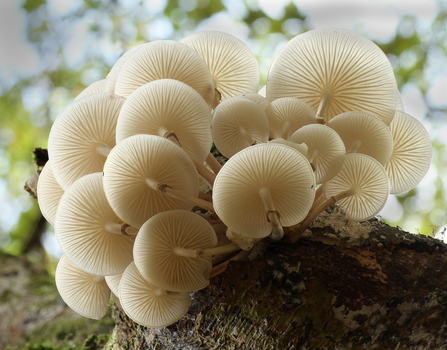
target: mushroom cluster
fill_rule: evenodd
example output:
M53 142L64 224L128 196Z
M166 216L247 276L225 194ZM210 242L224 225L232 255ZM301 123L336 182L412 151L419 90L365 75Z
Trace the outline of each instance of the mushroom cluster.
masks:
M258 95L259 77L257 60L246 45L229 34L209 31L192 34L179 42L158 41L140 45L126 52L116 63L106 78L86 88L57 118L51 130L48 143L49 159L38 182L38 201L43 214L55 228L56 236L64 254L57 267L56 284L64 301L79 314L96 319L104 316L111 295L131 319L144 326L158 328L174 323L188 311L191 292L207 287L212 277L224 271L229 261L254 256L259 242L285 239L294 243L318 215L330 205L337 204L345 211L349 220L362 221L371 218L382 209L389 195L410 191L428 171L432 153L430 138L421 123L403 111L393 71L387 57L375 44L354 32L340 29L311 30L294 38L279 52L270 69L266 85ZM210 152L213 142L222 156L218 159Z

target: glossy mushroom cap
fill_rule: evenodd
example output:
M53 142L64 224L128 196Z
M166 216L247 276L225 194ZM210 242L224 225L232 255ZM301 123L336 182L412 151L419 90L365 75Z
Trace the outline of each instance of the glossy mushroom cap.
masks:
M155 41L147 44L143 44L124 64L119 73L115 87L115 93L126 98L140 86L152 81L160 79L173 79L181 81L195 89L204 99L211 109L214 98L214 86L213 79L206 64L196 52L187 46L178 42L165 40L166 41Z
M74 100L75 101L92 94L97 93L106 92L106 86L107 80L103 79L93 83L84 89Z
M263 109L254 102L244 98L236 97L223 101L214 111L212 125L212 137L217 148L221 154L228 158L245 148L257 143L264 143L268 141L269 126L267 118Z
M48 150L55 178L61 187L65 190L78 179L87 174L102 171L106 158L106 153L115 146L115 133L118 116L125 99L119 96L106 93L95 93L72 103L58 116L51 129L48 142Z
M291 147L273 143L267 143L250 147L239 152L228 161L217 175L213 192L213 202L216 212L223 222L232 230L246 237L261 238L268 236L272 228L266 217L266 211L259 192L264 189L269 190L276 210L280 215L280 219L282 226L286 227L294 225L302 221L311 208L315 194L315 180L312 169L306 157Z
M208 66L215 83L215 89L219 92L221 101L248 92L256 93L259 85L259 74L258 63L256 58L247 45L235 37L227 33L215 31L203 31L191 34L181 40L180 42L190 47L199 54ZM218 106L215 102L214 106Z
M120 229L122 222L109 205L103 189L103 178L102 173L94 173L85 176L75 182L62 196L57 213L55 229L57 238L63 252L76 266L89 273L107 276L122 273L127 266L133 261L133 246L136 236L128 236L121 234ZM116 233L109 227L112 225L117 226Z
M217 244L217 238L213 228L207 221L196 214L189 211L179 210L174 210L157 214L147 221L140 229L134 250L135 265L147 281L163 289L180 292L189 292L205 288L209 283L209 275L212 265L210 257L200 257L196 258L180 256L175 253L176 249L186 249L190 250L214 248Z
M269 102L281 97L296 97L307 102L316 114L323 96L328 92L332 98L326 116L326 123L335 116L344 112L359 110L370 112L376 115L387 125L391 122L396 106L396 99L397 87L392 67L387 57L375 43L352 31L341 29L321 29L310 31L295 37L278 53L273 62L269 72L267 86L267 98Z
M37 188L38 203L42 214L49 223L54 226L54 223L59 202L61 198L64 193L64 191L59 185L54 177L51 165L51 161L48 161L45 165L41 173L40 172Z
M149 187L146 182L147 180L156 181L193 196L197 197L199 189L199 183L197 171L189 155L180 147L167 139L157 136L141 134L129 137L120 142L110 153L104 167L104 187L108 201L115 212L123 221L139 229L150 217L160 212L177 209L191 210L194 204L161 194Z
M163 290L153 285L144 279L133 262L125 271L120 282L120 301L125 312L132 320L144 326L152 328L158 328L165 327L177 321L185 315L189 308L190 304L190 298L189 293L176 293Z
M346 212L348 220L355 221L365 221L375 216L384 206L388 197L389 191L388 178L385 170L381 164L372 157L359 153L355 153L346 155L342 168L335 177L323 185L323 192L326 199L352 189L356 190L356 194L341 199L336 203Z
M55 276L57 289L65 303L73 310L82 316L94 319L100 319L106 314L111 293L104 277L87 273L77 267L64 255L60 260L57 267Z
M293 97L284 97L272 101L269 106L265 108L266 115L269 121L269 127L270 131L269 135L270 139L280 138L289 139L294 132L305 125L316 123L315 113L309 105L303 101Z
M371 156L384 166L392 154L393 148L393 139L389 129L379 118L372 114L365 112L351 111L339 115L330 120L326 125L336 131L344 142L347 153L362 153Z
M182 148L193 158L202 163L208 155L212 145L212 140L210 127L212 118L210 110L202 97L191 87L179 81L170 79L162 79L151 82L140 87L129 96L121 109L117 124L116 138L118 143L128 137L138 134L148 134L162 136L167 133L174 132Z
M412 189L420 182L427 172L431 162L433 150L430 138L428 133L422 124L415 118L403 112L396 111L395 117L389 127L394 141L394 146L392 154L385 166L390 182L390 193L394 194L398 194L406 192Z
M334 177L340 170L342 166L346 152L343 142L338 134L332 129L327 126L319 124L311 124L303 127L296 131L288 140L297 143L305 143L308 148L307 159L314 165L316 182L318 184L324 183Z

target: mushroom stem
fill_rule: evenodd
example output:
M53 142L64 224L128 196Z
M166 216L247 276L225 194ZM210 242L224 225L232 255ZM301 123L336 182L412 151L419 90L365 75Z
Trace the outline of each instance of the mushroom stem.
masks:
M287 236L287 240L292 243L293 243L300 239L302 234L313 221L317 218L319 214L331 205L335 204L338 201L344 198L357 194L358 190L354 188L350 188L352 189L339 193L338 195L330 197L330 198L318 206L314 209L310 211L306 218L302 221L299 227L294 231L290 232Z
M232 242L236 244L242 249L247 251L252 249L253 245L255 244L257 240L252 238L245 237L235 232L229 228L226 231L226 237Z
M168 292L166 290L159 288L158 288L154 290L154 294L157 296L164 296L168 295Z
M168 131L166 128L162 127L159 130L160 133L163 133L162 137L168 139L176 144L181 147L182 147L180 142L175 132L176 131Z
M211 257L215 255L224 254L240 250L240 248L236 243L231 243L226 245L218 247L207 249L203 249L199 248L194 250L192 249L187 249L180 247L174 247L174 253L179 256L194 258L207 257Z
M194 159L192 158L194 164L199 174L211 188L213 187L216 176L216 175L209 171L205 166Z
M326 123L330 120L327 120L327 115L332 99L332 94L329 88L325 87L323 91L323 94L316 114L317 122L321 123L322 124Z
M212 202L212 197L211 195L206 193L202 191L199 191L198 196L198 198L205 200L209 202Z
M215 90L213 104L213 109L215 109L221 101L221 94L216 88ZM215 84L216 86L216 83Z
M222 167L222 166L215 158L211 153L209 153L205 161L209 167L213 170L213 172L217 175Z
M288 139L288 135L290 127L290 122L285 122L283 128L282 132L281 133L281 139L282 137L285 141L286 140Z
M354 141L351 145L348 151L346 152L349 153L356 153L361 146L362 145L362 141L357 139L357 140Z
M310 158L309 156L309 161L311 164L315 164L315 161L318 155L319 151L316 149L314 149L311 153Z
M257 142L252 138L252 136L244 129L246 128L240 127L240 132L245 139L248 144L248 146L251 146Z
M120 224L112 222L107 222L105 226L106 231L107 231L114 234L122 234L130 236L136 236L139 230L127 224Z
M101 283L105 278L104 276L98 275L94 275L93 278L92 277L94 283Z
M323 185L322 185L316 190L314 202L310 210L311 211L317 207L317 206L321 204L322 201L324 201L323 190Z
M226 261L221 264L218 265L211 269L209 278L215 277L216 276L224 272L226 269L230 261L240 261L246 259L247 257L250 253L249 251L242 250L242 251L238 253L238 254Z
M160 183L155 180L150 178L146 178L145 181L148 186L162 195L168 195L175 198L189 202L197 206L212 212L214 212L214 209L212 203L202 199L190 195L181 191L173 189L173 188L166 184Z
M272 234L271 232L272 239L276 240L280 240L284 234L282 226L280 222L280 215L278 211L276 211L271 194L270 190L265 187L259 190L259 194L264 205L266 212L267 217L267 221L270 222L272 229Z
M95 149L96 153L107 158L112 148L107 145L102 143L100 143L96 145Z

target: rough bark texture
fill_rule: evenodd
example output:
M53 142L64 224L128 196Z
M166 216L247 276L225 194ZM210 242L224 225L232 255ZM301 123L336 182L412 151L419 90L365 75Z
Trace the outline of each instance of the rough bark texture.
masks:
M335 210L331 213L323 213L297 244L291 245L283 241L267 246L264 255L252 261L231 262L227 271L213 280L208 288L192 293L192 306L188 314L175 324L163 329L149 329L138 325L128 318L119 307L113 307L112 314L116 322L113 349L239 349L262 350L271 349L447 349L447 246L438 240L401 231L374 219L363 223L348 222L343 214Z

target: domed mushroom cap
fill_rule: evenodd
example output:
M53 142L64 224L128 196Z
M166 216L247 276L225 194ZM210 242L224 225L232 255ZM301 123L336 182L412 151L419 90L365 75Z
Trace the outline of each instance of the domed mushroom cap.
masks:
M269 104L265 97L266 96L261 96L260 94L254 93L245 93L236 97L240 97L245 98L254 102L258 105L263 109L265 110L265 109Z
M122 222L114 212L108 202L103 189L102 173L94 173L85 176L75 182L62 196L56 216L56 236L63 252L69 259L81 269L90 273L107 276L122 273L127 266L133 261L133 245L136 237L112 232L109 226L115 224L119 230Z
M198 54L186 45L173 41L155 41L147 44L143 44L124 64L118 76L115 88L115 93L126 98L139 87L154 80L163 79L173 79L181 81L196 90L204 99L211 109L214 98L214 86L213 79L206 64Z
M180 292L189 292L205 288L209 283L209 274L212 266L211 257L195 258L180 256L175 253L176 248L190 249L190 250L214 248L217 244L217 238L213 228L207 221L196 214L189 211L179 210L175 210L157 214L147 221L140 229L134 250L135 265L147 281L163 289Z
M37 188L38 203L42 214L49 223L54 226L54 222L59 202L61 198L64 193L64 191L59 185L54 177L51 165L51 161L48 161L45 165L41 173L40 172Z
M123 270L123 273L120 273L115 275L105 276L105 278L106 282L113 294L119 298L119 287L120 281L124 272Z
M388 197L389 191L388 178L382 165L372 157L358 153L355 153L346 155L342 168L336 176L323 185L323 192L325 197L329 198L351 189L356 189L357 193L340 200L336 203L346 212L348 220L355 221L365 221L375 216L384 206Z
M65 190L78 179L87 174L102 171L107 156L100 150L104 149L108 151L115 146L115 136L116 124L121 107L126 99L106 93L98 93L90 95L71 104L58 116L51 129L48 142L48 149L54 175L60 186Z
M262 238L270 234L272 228L266 218L266 210L260 196L260 190L265 188L270 191L275 208L279 212L281 224L285 227L294 225L303 220L311 208L315 194L315 180L312 169L306 157L291 147L280 144L269 143L258 145L242 150L230 159L222 168L216 178L213 190L213 204L217 214L226 225L234 231L247 237Z
M326 182L335 176L341 170L346 153L344 144L337 132L327 126L319 124L313 124L304 126L296 131L288 140L297 143L305 143L308 148L307 156L309 160L315 167L315 173L316 183L319 184Z
M141 44L136 46L126 51L115 63L107 76L107 82L105 87L105 91L114 94L115 92L115 85L119 74L122 68L127 61L137 50L141 48Z
M180 293L171 292L162 290L145 280L133 262L124 272L120 285L120 300L126 314L134 321L146 327L157 328L165 327L177 321L185 315L189 308L190 304L190 297L188 292Z
M327 114L326 123L335 116L344 112L358 110L370 112L376 115L388 126L391 121L395 112L397 86L392 68L385 54L371 41L352 31L341 29L318 29L296 36L278 53L273 62L269 72L267 84L267 98L269 102L281 97L296 97L307 102L316 113L326 89L330 92L332 99Z
M190 156L199 162L203 162L209 153L212 145L212 140L210 128L212 116L209 108L199 93L189 86L181 82L170 79L161 79L141 86L130 95L122 107L118 120L116 133L117 143L130 136L138 134L147 134L163 136L167 132L175 132L181 146Z
M232 35L223 32L213 31L203 31L191 34L181 40L180 42L190 47L199 54L208 66L215 83L215 88L221 95L221 100L237 96L243 93L250 92L256 93L259 85L259 74L258 63L256 58L247 45Z
M198 175L192 160L186 152L171 141L161 137L143 134L129 137L120 142L110 153L104 167L104 187L108 201L113 209L123 221L139 229L150 217L160 212L177 209L192 210L193 204L171 197L160 194L147 185L146 180L150 179L170 186L175 189L196 197L199 190Z
M428 132L418 120L407 114L396 110L395 117L389 127L393 137L394 145L392 154L385 166L390 182L390 193L394 194L398 194L406 192L412 189L420 182L427 172L431 162L433 150Z
M336 131L344 142L347 153L362 153L371 156L384 166L390 157L393 150L393 140L389 129L379 118L372 114L365 112L352 111L340 114L329 121L326 125Z
M304 143L299 144L288 140L284 140L283 138L277 138L270 141L268 142L271 143L277 143L285 145L291 147L295 149L305 156L307 157L308 155L308 148L306 144Z
M55 276L57 289L65 303L73 310L82 316L94 319L100 319L106 314L111 292L104 278L104 277L87 273L77 267L64 255L60 260L57 267Z
M266 85L264 85L258 93L260 95L265 98L266 98Z
M269 136L271 139L280 138L289 139L294 132L305 125L316 123L315 113L309 105L303 101L293 97L286 97L274 100L265 110L265 112L269 121L269 125L270 131Z
M104 92L106 91L106 86L107 80L103 79L98 81L91 84L82 91L74 100L75 101L92 94Z
M247 99L239 97L235 97L221 102L214 112L212 123L212 137L217 148L225 157L229 158L241 150L255 143L264 143L268 141L269 127L268 120L263 109L253 102Z

